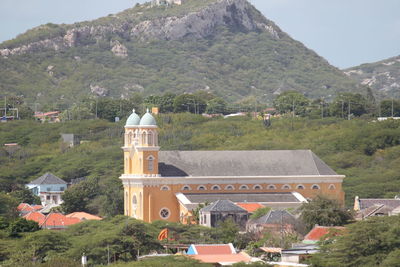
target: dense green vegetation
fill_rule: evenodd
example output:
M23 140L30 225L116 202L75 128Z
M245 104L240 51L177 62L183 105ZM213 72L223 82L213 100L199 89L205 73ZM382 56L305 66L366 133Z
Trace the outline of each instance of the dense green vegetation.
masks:
M362 197L393 197L400 192L399 176L400 134L400 121L373 122L369 120L355 119L350 121L334 118L317 119L301 118L287 118L273 119L271 127L265 128L261 122L247 117L225 119L221 118L208 119L201 116L186 114L161 115L157 117L160 130L159 142L163 150L234 150L257 149L311 149L337 172L347 176L344 182L344 189L346 193L346 204L351 205L355 195ZM123 130L123 122L113 123L101 120L84 120L53 124L41 124L34 121L17 121L0 124L0 143L17 143L21 146L19 150L9 153L5 150L1 150L0 183L2 191L11 192L46 172L51 172L67 181L84 176L89 178L81 185L68 189L73 199L83 191L96 187L91 194L84 195L86 199L76 201L81 209L100 214L104 216L122 213L122 185L118 178L122 171L121 149ZM89 141L73 148L65 148L60 141L60 133L73 133L81 136L83 141Z
M376 217L350 225L343 236L333 236L327 241L323 242L320 254L313 255L310 261L313 267L328 267L332 266L345 267L396 267L400 266L400 220L399 216L392 216L390 217Z
M127 33L106 33L101 38L90 36L79 41L77 46L58 51L41 50L23 55L0 57L0 91L4 94L23 95L32 109L35 103L40 103L39 109L51 102L52 109L62 106L71 107L83 98L96 95L91 92L91 87L99 86L106 89L103 94L116 98L129 98L135 93L141 93L145 96L156 95L169 91L179 94L206 89L230 102L246 99L250 96L258 96L260 101L273 103L274 94L288 90L297 90L313 98L331 96L339 92L364 92L364 89L299 42L292 39L271 22L267 20L254 8L249 8L252 18L259 22L266 23L279 33L279 38L275 38L267 31L244 31L239 27L222 27L214 30L209 37L200 39L188 37L180 40L142 42ZM161 7L149 8L138 6L118 14L93 21L67 25L47 24L29 31L13 40L5 42L0 46L12 48L32 42L64 35L69 29L90 26L120 27L125 23L133 26L142 21L167 16L182 16L190 12L199 10L216 0L193 0L181 6L166 9ZM112 43L118 41L128 49L128 58L117 58L111 51Z

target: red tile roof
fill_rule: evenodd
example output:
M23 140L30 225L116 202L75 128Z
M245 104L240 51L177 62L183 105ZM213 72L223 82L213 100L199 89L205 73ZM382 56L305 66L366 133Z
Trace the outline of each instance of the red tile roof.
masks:
M236 253L232 245L230 244L211 244L209 245L194 245L198 255L207 255L226 254L236 254Z
M39 210L43 209L43 206L41 205L32 205L34 206L30 206L35 210Z
M47 215L45 220L40 226L44 227L42 228L47 228L51 229L54 228L58 229L65 228L68 226L81 222L81 220L77 218L69 218L60 213L51 213Z
M258 203L236 203L236 205L237 205L248 211L250 213L254 212L255 211L260 208L263 208L264 206Z
M36 210L28 204L26 203L20 203L17 208L18 211L21 212L26 213L31 212Z
M71 218L77 218L81 220L81 221L86 220L102 220L102 218L98 216L93 215L85 212L75 212L65 215L66 217Z
M346 228L344 227L336 226L332 227L320 226L316 226L305 236L304 240L307 241L317 241L321 240L321 238L329 233L331 229L335 229L340 231L341 232Z
M23 216L26 220L31 220L37 222L40 226L45 220L46 216L39 212L34 211L36 212L31 212Z
M202 255L191 255L189 256L193 258L206 263L211 263L228 264L232 264L240 262L245 262L247 263L251 261L251 257L245 253L241 252L242 253L234 254L222 254Z

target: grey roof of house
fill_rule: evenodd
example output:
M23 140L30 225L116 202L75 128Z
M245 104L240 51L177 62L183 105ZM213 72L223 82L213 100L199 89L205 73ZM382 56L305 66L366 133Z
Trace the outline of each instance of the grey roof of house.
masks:
M208 203L214 202L218 200L229 200L235 203L243 203L247 202L254 203L278 203L284 202L282 203L293 202L300 203L300 200L296 198L293 194L289 192L276 193L270 192L272 193L205 193L199 194L193 193L195 194L187 193L189 194L184 194L187 199L192 203L203 203L210 202Z
M65 181L60 178L56 176L51 173L45 173L45 174L34 180L29 183L30 184L38 184L36 185L45 184L67 184Z
M249 223L256 224L282 224L280 223L289 224L294 224L295 222L295 217L287 211L285 210L270 210L267 214L259 218L250 220Z
M236 205L231 201L227 200L218 200L213 203L201 209L201 212L241 212L246 213L248 212L244 209Z
M361 210L368 208L376 204L385 205L392 208L396 208L396 207L400 206L400 199L359 199L360 207Z
M338 175L333 170L320 159L310 150L254 150L252 151L160 151L159 156L159 171L161 175L165 177L206 176L269 176L314 175Z

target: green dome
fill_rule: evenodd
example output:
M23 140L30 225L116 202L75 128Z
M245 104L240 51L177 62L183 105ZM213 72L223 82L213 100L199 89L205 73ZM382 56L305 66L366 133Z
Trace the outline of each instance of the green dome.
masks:
M126 125L124 126L138 126L140 122L140 117L135 113L135 109L133 109L133 113L129 116L126 122Z
M149 110L147 110L146 114L141 118L140 123L141 126L155 126L157 125L156 122L155 118L149 113Z

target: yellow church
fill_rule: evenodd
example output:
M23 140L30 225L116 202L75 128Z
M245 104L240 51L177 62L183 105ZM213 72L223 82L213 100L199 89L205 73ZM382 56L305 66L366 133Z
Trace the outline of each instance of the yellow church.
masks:
M342 182L345 176L339 175L334 171L310 150L265 150L243 151L161 151L158 142L158 129L156 121L152 114L148 111L140 118L134 111L126 121L123 150L124 156L124 172L120 177L124 187L124 214L148 222L163 220L186 223L191 220L192 212L200 203L209 203L221 199L228 199L235 203L257 203L274 208L285 208L298 206L319 194L329 196L343 203L344 199L344 193L342 189Z

